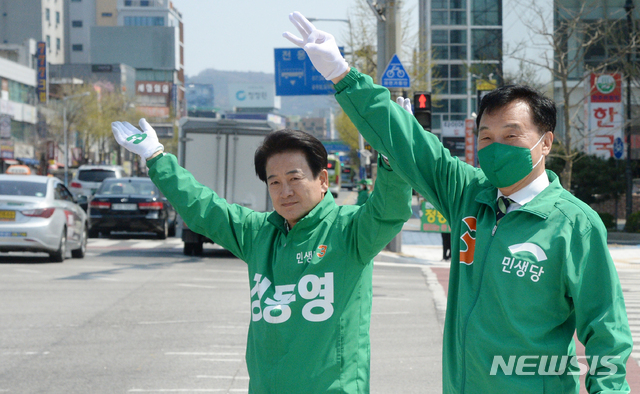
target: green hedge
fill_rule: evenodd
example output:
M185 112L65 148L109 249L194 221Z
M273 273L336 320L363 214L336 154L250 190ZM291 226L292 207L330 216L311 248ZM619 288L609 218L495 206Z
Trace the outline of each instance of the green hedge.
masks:
M598 212L598 214L607 229L613 229L613 230L617 229L616 221L615 220L613 215L609 213L603 212Z
M624 232L635 233L640 233L640 211L639 211L630 215L630 216L626 222L624 230L626 231Z

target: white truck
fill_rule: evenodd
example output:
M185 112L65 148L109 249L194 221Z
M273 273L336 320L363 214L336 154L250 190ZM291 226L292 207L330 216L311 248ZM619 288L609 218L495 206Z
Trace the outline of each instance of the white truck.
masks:
M273 123L261 120L220 119L187 117L180 120L179 127L179 138L178 157L180 165L192 173L196 180L215 191L220 197L225 198L227 202L241 205L256 211L271 211L272 207L266 184L256 177L254 163L254 153L266 135L277 129ZM182 229L182 237L185 255L202 255L203 243L212 241L200 234L193 232L183 224Z

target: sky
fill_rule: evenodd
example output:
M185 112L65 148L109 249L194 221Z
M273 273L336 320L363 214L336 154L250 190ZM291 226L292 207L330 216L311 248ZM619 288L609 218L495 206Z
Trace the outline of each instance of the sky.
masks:
M208 68L224 71L248 71L274 73L274 48L285 48L294 46L282 36L284 30L299 34L288 18L288 14L294 11L299 11L308 18L329 19L348 19L350 12L353 16L358 0L224 0L171 0L176 8L181 12L184 24L185 56L185 72L187 76L194 76ZM506 45L512 45L528 36L524 30L517 4L520 0L503 0L503 36ZM315 26L334 35L340 45L347 46L348 25L343 22L315 21ZM418 0L403 0L405 10L411 10L412 28L418 30ZM510 69L517 73L519 65L507 59L504 65L506 70ZM526 55L535 58L541 55L530 47ZM551 0L542 0L544 4Z
M308 18L329 19L348 19L349 10L356 6L357 0L234 0L170 0L182 15L184 26L185 56L185 72L187 76L194 76L205 69L210 68L223 71L250 71L274 73L274 48L294 47L281 33L287 31L299 34L288 18L289 12L298 11ZM316 21L315 26L334 35L340 45L347 46L348 23L338 22ZM413 4L417 7L417 0L405 0L407 5ZM417 29L417 9L413 14L416 18L415 25Z

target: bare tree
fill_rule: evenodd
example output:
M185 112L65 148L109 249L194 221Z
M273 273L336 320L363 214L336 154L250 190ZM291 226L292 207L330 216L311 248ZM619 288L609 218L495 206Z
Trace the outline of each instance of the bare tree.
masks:
M367 0L358 0L355 6L351 9L349 18L352 31L349 38L352 54L346 58L352 66L357 68L361 72L370 76L375 80L377 73L377 20L369 5ZM403 1L401 11L400 9L402 24L402 41L401 58L411 60L410 64L404 64L412 82L412 87L406 94L410 96L413 91L427 90L427 76L433 67L433 64L427 53L418 50L418 33L410 34L413 30L411 23L411 13L417 11L408 9ZM354 149L358 149L358 131L341 109L336 117L336 128L342 140Z
M552 154L565 162L564 166L559 175L563 186L570 191L573 165L578 153L575 147L580 146L589 135L585 124L588 120L583 118L585 100L589 97L590 89L585 89L590 73L598 73L620 71L625 67L625 55L638 45L637 34L625 30L624 9L621 15L612 14L605 18L593 18L597 12L603 13L601 0L589 0L577 2L574 7L566 7L554 0L553 9L545 9L541 3L522 0L514 1L522 10L520 20L530 32L528 39L522 41L516 48L505 55L526 64L549 71L555 84L559 84L559 93L556 100L561 110L560 116L562 132L556 134L557 149ZM526 55L527 48L542 49L542 55L534 58ZM601 50L606 50L606 56L601 57L597 62L587 61ZM622 31L625 38L624 42L620 39Z
M62 113L62 105L66 105L66 117L68 134L70 138L76 131L81 142L84 149L82 161L86 161L91 151L96 150L102 162L108 154L117 148L111 132L111 123L115 120L123 120L135 122L143 115L134 108L133 99L116 89L109 88L97 83L95 84L69 85L62 87L58 94L59 98L77 95L78 97L64 103L60 100L51 100L46 108L47 120L48 138L53 140L55 144L59 146L63 143L64 135ZM73 143L70 139L69 144Z

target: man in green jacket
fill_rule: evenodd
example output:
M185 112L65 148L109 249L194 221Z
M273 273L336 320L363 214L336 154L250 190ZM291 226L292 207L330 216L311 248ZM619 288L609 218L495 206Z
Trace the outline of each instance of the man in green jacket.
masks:
M555 174L545 170L545 159L551 150L556 120L555 104L531 88L518 86L500 88L483 98L477 117L480 170L453 157L434 135L425 131L412 116L391 100L388 89L374 84L371 78L348 67L330 34L318 30L297 12L289 16L303 38L285 32L285 37L304 49L317 69L336 84L336 97L342 108L372 147L386 155L392 167L445 216L451 227L452 251L443 347L443 385L445 393L579 393L579 376L584 374L588 393L629 393L626 378L626 362L631 352L632 342L620 282L606 244L607 232L597 214L563 188ZM585 347L585 358L576 357L574 332Z
M364 204L368 199L370 194L370 186L372 183L370 179L363 179L359 181L358 182L360 189L358 192L357 197L356 205L360 206Z
M365 206L337 206L328 190L327 153L320 140L302 131L282 130L269 134L255 153L254 162L257 176L266 184L276 212L259 212L227 202L210 189L198 183L188 171L179 166L175 156L165 153L154 131L144 119L139 122L143 132L125 122L113 122L113 134L120 145L146 159L150 177L180 214L189 228L208 237L247 263L251 305L246 357L249 378L249 393L263 394L276 393L345 393L362 394L369 393L370 346L369 333L372 296L372 259L391 241L411 215L411 188L380 161L376 189Z

